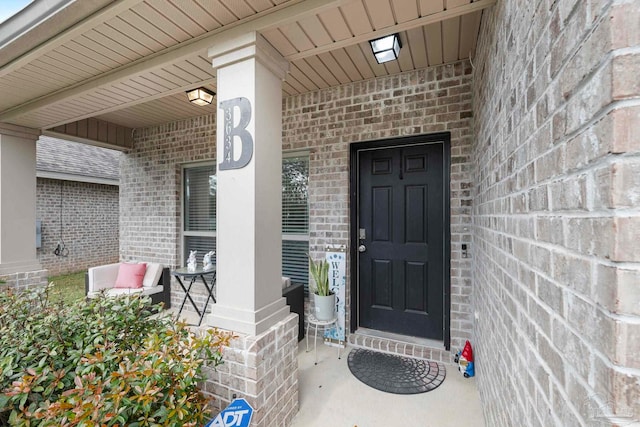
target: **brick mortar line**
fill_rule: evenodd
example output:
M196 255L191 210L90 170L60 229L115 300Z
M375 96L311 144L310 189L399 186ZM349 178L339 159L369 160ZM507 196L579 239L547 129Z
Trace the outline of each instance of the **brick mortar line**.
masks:
M562 250L553 252L563 252L576 258L585 261L597 261L602 265L617 268L623 268L629 270L640 270L640 262L624 261L613 261L607 258L584 254L562 245L542 241L497 231L487 227L478 227L484 230L488 230L501 236L524 241L527 243L534 242L537 244L531 246L538 246L547 249L560 249ZM511 255L507 252L504 252L499 246L491 245L491 247L495 248L506 254ZM486 241L488 244L488 240L482 238L482 241ZM529 267L533 267L530 264Z
M640 152L622 153L613 153L609 152L598 157L584 167L579 169L569 169L564 174L538 181L534 181L532 185L515 190L500 198L491 199L476 205L479 206L498 200L504 200L514 195L528 194L528 191L571 178L578 177L596 171L601 168L612 165L619 160L635 160L640 158ZM562 144L557 144L551 149L543 153L506 177L489 185L483 190L477 190L475 201L483 195L487 194L490 190L511 179L516 179L518 173L525 172L528 167L555 150L562 149ZM474 188L478 188L489 180L489 175L484 180L477 183ZM497 166L498 169L507 163L509 158L507 158Z
M607 355L603 354L600 350L593 346L590 341L585 341L584 334L577 330L562 316L542 301L525 285L502 268L498 267L503 274L511 278L515 286L517 286L525 293L531 297L542 307L547 311L551 319L555 320L576 336L580 342L594 354L604 360L610 361ZM617 320L605 311L596 303L583 297L567 287L561 285L562 291L567 291L577 297L585 303L599 311L607 317L613 320ZM545 337L558 353L561 353L552 339L543 331L538 323L532 321L531 323L537 331ZM620 368L626 371L628 370L631 374L640 376L640 369L629 368L609 363L613 366ZM514 294L504 290L510 296L514 303L521 308L520 312L527 313L526 307L522 307ZM512 324L516 325L516 330L521 329L517 320L512 317L510 313L504 312L512 321ZM488 273L494 281L498 281L498 277L491 273ZM635 316L638 321L640 325L640 316ZM528 344L531 340L525 339ZM536 349L535 354L539 354Z
M628 159L635 160L640 158L640 152L614 153L609 152L594 159L584 167L577 169L568 169L564 174L538 181L534 181L530 186L524 187L514 191L499 199L493 199L490 201L499 200L503 200L513 195L525 194L530 190L553 183L593 172L600 168L612 165L618 160L626 160ZM515 179L519 172L526 172L527 167L533 164L538 160L558 149L562 149L562 145L569 141L562 143L556 144L550 149L530 161L507 177L495 182L482 191L479 191L475 196L481 196L502 183L510 179ZM508 157L497 166L498 169L507 164L509 157ZM487 176L484 181L480 181L475 187L479 187L490 178ZM480 206L491 201L479 203ZM636 105L640 106L640 97ZM478 200L475 197L474 201Z
M514 320L509 313L505 312L505 315L509 317L515 327L515 332L518 336L518 340L505 336L507 340L515 345L524 343L528 347L529 353L535 357L548 375L548 381L555 383L557 389L562 390L563 388L555 376L552 369L547 363L547 361L540 356L540 351L532 344L534 344L531 340L527 339L526 331L523 331L516 319ZM553 341L546 336L537 323L532 323L537 331L542 332L542 334L550 343L552 347L557 353L562 353L553 345ZM521 361L520 365L525 366L529 365L528 360L524 359L523 351L518 351L514 356ZM530 376L531 380L537 385L540 391L544 391L543 387L534 376ZM515 381L512 376L509 381ZM540 393L545 397L546 397L546 393ZM524 393L530 395L525 389ZM514 385L514 390L519 390ZM571 401L566 399L568 403ZM578 372L578 377L580 376Z

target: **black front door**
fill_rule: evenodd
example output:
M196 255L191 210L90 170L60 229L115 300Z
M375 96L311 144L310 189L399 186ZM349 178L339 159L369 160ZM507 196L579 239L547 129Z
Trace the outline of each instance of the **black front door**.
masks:
M362 150L358 152L359 177L358 190L358 247L359 326L372 329L412 336L443 340L444 336L445 244L446 225L445 220L445 184L444 143L430 143L405 146Z

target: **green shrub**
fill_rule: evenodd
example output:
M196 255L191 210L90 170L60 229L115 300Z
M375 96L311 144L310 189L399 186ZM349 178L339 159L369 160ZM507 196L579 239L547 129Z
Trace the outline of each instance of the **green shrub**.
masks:
M111 298L102 297L66 306L48 303L47 292L18 294L7 291L0 293L0 426L188 426L203 425L207 412L207 400L197 387L204 379L203 366L215 367L222 363L221 346L228 344L230 337L212 329L197 336L182 323L175 323L173 318L150 316L158 308L150 308L148 299L133 297Z

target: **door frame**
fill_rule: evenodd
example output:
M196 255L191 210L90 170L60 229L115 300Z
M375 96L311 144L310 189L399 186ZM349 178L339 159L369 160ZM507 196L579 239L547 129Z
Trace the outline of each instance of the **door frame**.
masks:
M359 170L358 160L360 152L364 150L392 148L400 146L443 143L444 201L444 242L443 273L444 279L443 302L444 329L443 333L445 350L450 350L451 296L451 231L450 224L451 220L450 201L451 167L451 132L442 132L412 136L399 137L354 143L350 145L350 176L349 180L350 190L350 253L351 277L350 290L351 294L350 303L350 332L354 333L358 325L358 310L359 298L358 287L359 281L358 248L358 204Z

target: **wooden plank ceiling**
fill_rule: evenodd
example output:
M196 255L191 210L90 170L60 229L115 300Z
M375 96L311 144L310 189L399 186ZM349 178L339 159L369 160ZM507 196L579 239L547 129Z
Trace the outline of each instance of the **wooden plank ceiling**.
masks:
M211 67L205 48L194 50L192 42L208 37L223 34L225 30L259 18L268 22L269 15L306 2L298 0L123 0L91 17L39 49L0 67L0 121L36 128L48 128L91 117L134 128L143 127L215 111L215 107L195 107L186 102L185 90L203 85L215 90L215 72ZM483 9L492 5L495 0L346 0L331 2L287 21L260 29L263 36L292 64L282 90L285 96L464 59L473 55ZM367 40L398 31L403 45L399 60L380 65L375 62ZM172 61L159 61L170 53Z

